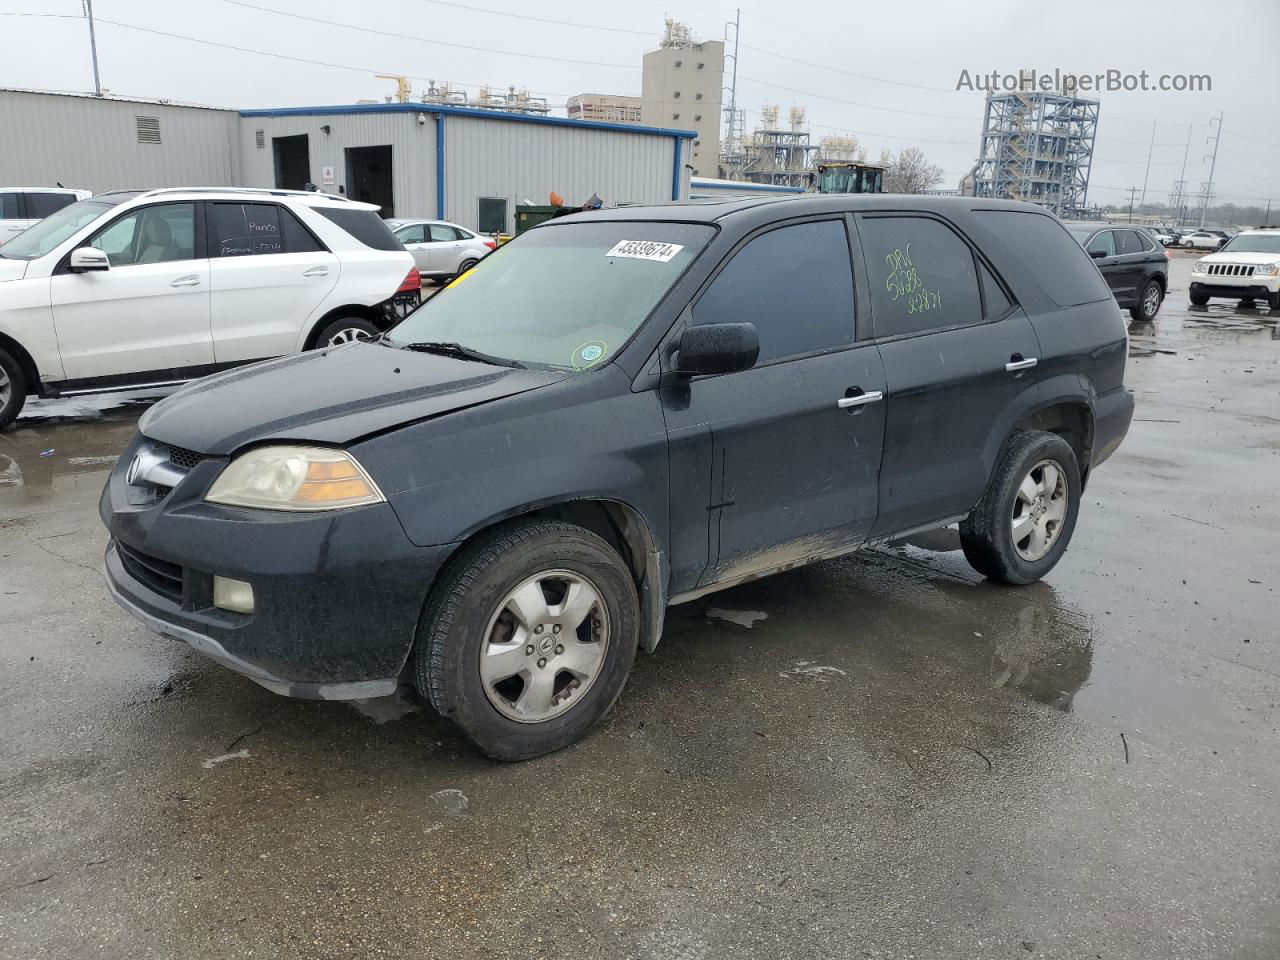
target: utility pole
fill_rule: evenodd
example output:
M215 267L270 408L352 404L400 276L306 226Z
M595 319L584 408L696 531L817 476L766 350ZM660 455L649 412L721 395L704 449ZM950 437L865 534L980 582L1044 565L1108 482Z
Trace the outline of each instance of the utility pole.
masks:
M1142 197L1140 202L1140 206L1145 204L1145 200L1154 144L1156 133L1157 121L1153 121L1153 129L1144 179L1142 190Z
M1266 202L1267 204L1263 220L1263 225L1269 225L1270 219L1270 214L1272 199L1268 198Z
M100 79L96 46L95 25L92 4L92 0L84 0L86 15L88 22L95 96L102 97L102 90Z
M1136 186L1132 186L1128 188L1129 200L1129 214L1128 221L1132 224L1134 211L1134 199L1138 192L1138 188Z
M1215 143L1211 161L1211 166L1206 194L1206 202L1202 208L1199 226L1204 227L1208 203L1208 197L1212 195L1214 176L1216 168L1216 159L1220 142L1222 128L1223 112L1221 110L1219 116L1210 120L1211 129L1216 121L1218 131L1206 139L1206 144L1211 140Z
M1186 170L1194 124L1189 124L1187 141L1184 151L1184 159L1178 187L1178 200L1175 204L1178 221L1178 226L1182 226L1185 219L1185 212L1183 208L1185 198Z
M734 38L733 52L731 55L733 63L731 78L729 105L728 104L725 144L726 149L722 152L728 153L736 149L737 112L736 107L736 81L738 62L740 23L740 8L735 10L735 20L725 24L725 39L727 44L729 27L733 26Z

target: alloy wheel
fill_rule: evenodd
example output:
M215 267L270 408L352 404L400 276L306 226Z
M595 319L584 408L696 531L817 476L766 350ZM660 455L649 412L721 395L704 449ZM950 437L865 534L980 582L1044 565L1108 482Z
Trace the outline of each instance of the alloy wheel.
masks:
M4 367L0 367L0 411L4 410L10 401L12 390L11 380L3 368Z
M1144 316L1148 319L1154 318L1158 311L1161 300L1161 293L1158 285L1153 283L1149 287L1144 296L1142 307Z
M1043 558L1058 540L1067 511L1069 494L1065 473L1054 460L1042 460L1033 466L1019 485L1014 501L1011 522L1012 538L1015 550L1023 560L1035 562Z
M351 328L342 328L331 335L328 341L328 346L339 346L350 342L371 340L374 335L362 329L353 327Z
M488 622L480 655L479 670L485 693L492 705L507 718L524 723L540 723L564 714L581 700L601 673L610 637L608 610L599 588L581 573L556 568L526 578L505 596Z

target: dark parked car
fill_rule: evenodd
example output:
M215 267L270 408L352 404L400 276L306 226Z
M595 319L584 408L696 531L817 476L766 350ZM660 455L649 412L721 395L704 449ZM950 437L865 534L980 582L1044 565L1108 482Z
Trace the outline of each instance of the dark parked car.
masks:
M1133 395L1125 389L1126 326L1096 268L1059 222L1036 205L954 198L833 196L616 209L549 221L499 249L382 338L261 363L194 383L151 408L109 479L99 505L112 537L105 558L107 582L119 603L159 634L181 640L282 695L331 699L388 695L405 679L492 756L515 760L555 750L583 736L620 694L637 649L655 649L668 605L915 531L958 523L966 558L989 579L1022 585L1045 577L1068 548L1088 475L1118 447L1132 418Z
M1145 229L1127 225L1123 226L1094 223L1068 223L1068 228L1095 261L1120 307L1129 309L1131 317L1137 321L1151 321L1156 317L1168 288L1168 253Z

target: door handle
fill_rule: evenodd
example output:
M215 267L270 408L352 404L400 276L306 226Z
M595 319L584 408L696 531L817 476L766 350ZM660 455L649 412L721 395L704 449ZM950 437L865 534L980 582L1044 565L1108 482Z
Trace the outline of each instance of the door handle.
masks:
M328 268L323 266L318 266L307 269L303 274L304 277L312 277L327 276L328 272Z
M883 398L883 391L872 391L870 392L862 392L838 398L837 403L838 408L845 409L851 408L879 401Z
M195 276L188 276L178 278L172 281L170 287L183 287L198 286L201 282L199 277Z
M1024 359L1020 354L1014 354L1005 365L1006 372L1018 372L1036 367L1038 363L1038 358L1028 358Z

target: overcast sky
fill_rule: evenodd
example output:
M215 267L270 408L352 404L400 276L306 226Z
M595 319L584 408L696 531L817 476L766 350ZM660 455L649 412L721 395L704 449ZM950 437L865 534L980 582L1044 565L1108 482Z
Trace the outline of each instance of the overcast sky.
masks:
M1030 68L1092 74L1110 69L1153 74L1210 74L1211 92L1104 92L1089 197L1091 203L1118 203L1143 184L1153 120L1158 123L1146 195L1164 201L1181 170L1190 127L1186 180L1194 191L1208 175L1210 116L1226 114L1215 180L1220 202L1280 204L1280 0L1143 0L981 0L968 4L942 0L817 0L791 5L744 0L737 96L751 130L764 103L806 106L813 134L854 133L875 159L882 148L918 147L944 169L950 187L976 160L984 95L954 90L962 69L975 74ZM687 22L699 38L720 39L736 7L705 0L687 4L652 0L346 0L94 0L102 85L115 94L245 108L348 103L389 94L393 85L374 73L410 74L416 92L429 78L473 85L520 85L562 106L567 96L586 91L639 94L641 53L657 45L665 13ZM35 13L55 16L0 16L0 86L85 91L93 86L82 0L0 0L0 13ZM262 52L322 62L328 66L262 56ZM312 22L299 17L340 22L361 30Z

